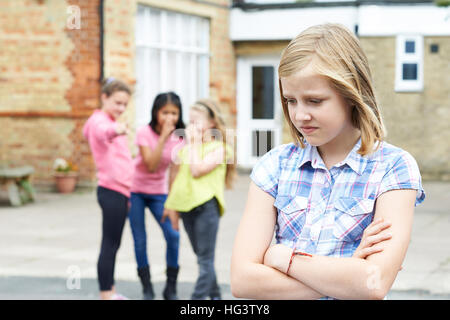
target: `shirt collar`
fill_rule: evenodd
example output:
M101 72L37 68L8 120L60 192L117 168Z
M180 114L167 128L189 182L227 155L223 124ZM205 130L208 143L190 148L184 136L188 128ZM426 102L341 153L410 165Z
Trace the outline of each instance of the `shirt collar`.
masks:
M326 169L326 167L317 149L317 147L312 146L305 141L305 143L304 141L305 147L303 152L303 156L300 161L298 166L301 167L307 163L310 162L312 167L316 169L319 168Z
M357 142L344 160L333 166L338 167L342 166L346 164L354 171L360 176L363 172L369 158L362 156L357 152L361 146L361 138L359 138ZM299 163L299 168L308 162L310 162L312 167L317 169L318 168L327 169L318 151L317 147L309 145L306 141L305 143L305 149L303 153L303 157Z
M363 173L365 168L368 161L368 158L361 155L357 152L360 149L361 145L361 138L359 138L357 142L345 159L340 163L342 164L346 164L354 171L360 175Z

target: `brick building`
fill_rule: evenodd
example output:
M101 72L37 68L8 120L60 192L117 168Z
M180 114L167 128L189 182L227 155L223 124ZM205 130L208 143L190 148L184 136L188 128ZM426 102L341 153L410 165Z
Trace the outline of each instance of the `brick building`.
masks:
M253 147L263 140L273 145L292 141L288 129L283 119L278 86L277 69L282 49L301 31L312 25L328 22L342 23L357 34L368 57L374 80L375 92L388 130L387 141L410 152L418 162L424 179L450 180L450 51L450 8L437 7L432 0L309 1L243 0L234 2L230 14L230 36L235 48L237 71L237 130L242 138L237 147L241 162L250 167L257 159L258 153L265 153L264 149Z
M95 180L95 168L88 146L81 133L82 125L100 102L100 79L110 76L121 78L133 86L134 93L123 119L133 130L149 121L152 100L157 92L175 90L183 100L185 121L188 106L198 98L210 96L219 101L229 127L237 129L237 151L240 167L250 168L259 155L266 151L257 142L266 141L272 146L290 140L280 109L276 77L277 64L281 51L294 36L309 25L327 21L344 23L358 34L371 64L377 94L388 130L388 141L404 148L413 154L420 165L424 178L450 180L449 142L450 138L450 20L447 9L435 7L431 1L373 1L368 6L361 1L295 3L291 1L259 1L266 4L250 4L245 1L205 0L0 0L0 165L18 166L28 164L35 166L34 183L43 186L53 186L52 165L55 158L62 157L73 160L80 167L80 184L92 185ZM409 87L400 79L397 67L407 64L409 74L415 76L415 85ZM416 48L417 55L402 55L399 46ZM135 152L132 134L129 138L131 151ZM253 110L253 104L260 106Z
M181 96L185 109L198 98L210 96L218 100L225 114L228 126L235 127L235 71L233 47L228 35L229 0L198 1L185 0L0 0L0 164L10 166L30 164L35 167L34 183L43 186L53 185L52 168L54 158L61 157L73 160L80 169L80 184L91 184L95 179L95 167L87 144L82 135L82 127L87 118L100 103L100 78L112 76L123 79L134 87L133 98L121 120L128 122L132 129L149 122L152 100L157 92L173 90ZM135 154L132 141L134 137L130 135L130 147Z
M30 0L4 1L0 2L0 100L1 162L5 165L16 166L31 164L36 168L35 182L50 182L53 162L56 157L70 158L80 166L82 179L91 176L93 169L88 147L83 140L81 130L85 120L98 105L100 92L100 17L98 13L99 1L42 1ZM70 13L67 8L71 5L77 5L82 11L81 29L67 28Z

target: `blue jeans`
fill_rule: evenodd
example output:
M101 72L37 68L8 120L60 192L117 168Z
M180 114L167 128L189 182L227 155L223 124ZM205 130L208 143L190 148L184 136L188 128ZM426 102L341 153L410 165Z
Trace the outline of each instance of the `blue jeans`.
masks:
M153 194L131 193L131 207L128 215L134 241L135 254L138 268L149 266L147 254L147 239L145 227L145 209L147 206L159 224L163 232L167 244L166 251L166 262L168 267L178 268L179 236L179 232L173 229L170 220L167 218L164 223L161 223L161 219L164 211L164 204L168 196L164 194Z

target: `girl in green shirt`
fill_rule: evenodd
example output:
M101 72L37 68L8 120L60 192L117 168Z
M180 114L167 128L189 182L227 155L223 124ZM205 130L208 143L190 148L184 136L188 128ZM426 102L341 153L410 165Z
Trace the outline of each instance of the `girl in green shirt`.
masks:
M168 217L172 223L174 229L178 230L178 221L181 217L199 265L199 274L191 299L195 300L211 298L216 300L221 298L220 290L217 282L214 264L214 253L219 221L220 216L225 212L224 193L225 186L230 188L236 170L232 148L224 142L226 137L224 121L217 106L212 100L204 99L198 101L189 109L189 124L186 130L186 146L181 149L175 162L178 163L178 172L165 203L165 207L162 222Z

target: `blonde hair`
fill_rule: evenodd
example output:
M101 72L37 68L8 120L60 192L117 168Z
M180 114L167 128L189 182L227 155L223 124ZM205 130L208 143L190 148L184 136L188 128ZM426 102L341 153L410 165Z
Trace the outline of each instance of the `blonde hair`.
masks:
M226 127L225 122L219 109L217 105L213 100L209 99L200 99L195 102L190 108L205 113L214 124L214 129L219 131L223 140L225 145L227 143L226 138L227 138L226 131L225 132ZM226 169L225 184L227 189L231 189L234 179L236 175L236 168L235 157L233 156L231 164L229 159L227 161L226 149L224 145L224 159L226 159ZM233 144L230 146L234 146L234 142Z
M377 104L374 93L368 60L363 51L359 41L347 28L339 24L328 23L311 27L303 31L289 43L287 47L283 50L278 71L280 94L284 115L288 121L291 133L294 139L304 149L304 136L297 130L290 119L285 97L284 99L280 78L289 77L312 62L314 68L317 73L328 78L332 87L346 100L349 106L353 106L352 115L352 124L361 131L361 146L357 153L367 155L374 151L374 146L377 141L381 142L386 134L380 110Z

